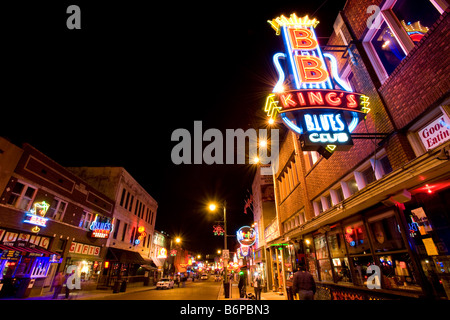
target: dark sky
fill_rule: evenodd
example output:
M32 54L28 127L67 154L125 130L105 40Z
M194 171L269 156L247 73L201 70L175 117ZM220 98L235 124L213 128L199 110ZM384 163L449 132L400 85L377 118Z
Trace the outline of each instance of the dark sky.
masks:
M316 31L323 44L331 34L332 27L339 10L343 9L345 1L298 1L165 1L148 4L144 1L33 1L2 7L2 21L3 25L2 50L6 55L2 78L6 79L2 86L2 106L0 135L19 145L26 141L63 166L123 166L159 203L156 228L181 237L189 249L204 253L213 252L223 246L223 239L212 235L213 221L222 218L208 213L206 206L210 200L227 201L228 234L234 234L239 227L252 222L252 215L243 213L244 200L251 185L255 168L250 165L174 165L171 160L171 150L178 143L170 141L172 132L178 128L185 128L193 134L194 120L202 121L203 129L216 128L225 134L225 129L264 128L264 102L277 80L272 63L272 55L283 50L281 39L266 21L283 14L312 15L320 21ZM66 9L72 3L81 7L81 30L67 30L66 25Z

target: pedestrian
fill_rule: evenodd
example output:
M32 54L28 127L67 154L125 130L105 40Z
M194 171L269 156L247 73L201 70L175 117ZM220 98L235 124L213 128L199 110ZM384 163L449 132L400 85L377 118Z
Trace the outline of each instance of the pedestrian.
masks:
M314 300L314 295L316 291L316 285L314 279L311 274L307 271L305 266L301 265L298 270L294 275L293 280L293 295L299 294L299 300Z
M238 286L240 294L240 298L245 298L246 296L245 280L243 272L240 272L239 275L240 276L239 279Z
M258 274L255 278L253 285L255 293L255 296L256 300L261 300L262 282L261 276Z
M63 285L65 282L65 278L63 272L58 272L58 273L55 277L52 285L54 289L54 293L52 299L57 299L59 294L61 293Z

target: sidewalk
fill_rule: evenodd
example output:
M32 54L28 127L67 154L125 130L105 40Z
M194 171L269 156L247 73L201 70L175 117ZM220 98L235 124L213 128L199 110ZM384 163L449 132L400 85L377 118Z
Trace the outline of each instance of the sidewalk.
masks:
M116 297L124 294L145 291L151 290L156 288L156 286L138 286L136 287L127 287L126 291L124 292L113 293L112 289L102 290L98 289L92 290L74 290L70 293L69 300L86 300L98 298L104 298L110 296L114 296ZM53 295L53 291L40 296L31 296L27 298L23 299L18 298L14 300L52 300ZM58 300L65 300L65 289L63 289L61 294L58 296Z
M239 292L238 283L234 281L231 281L231 284L230 297L225 299L223 290L223 285L220 286L219 293L217 299L218 300L249 300L245 298L240 298ZM277 293L270 291L266 291L268 292L261 292L261 300L287 300L287 299L284 295L280 295ZM252 293L254 296L254 291L253 287L249 286L247 286L247 293Z

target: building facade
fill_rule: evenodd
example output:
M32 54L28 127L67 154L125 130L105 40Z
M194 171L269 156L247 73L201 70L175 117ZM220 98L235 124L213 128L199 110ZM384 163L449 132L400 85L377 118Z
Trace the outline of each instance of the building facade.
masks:
M114 202L106 196L72 173L28 144L21 149L0 137L0 164L2 172L1 178L0 219L0 244L1 256L0 263L1 295L5 297L10 296L24 297L30 294L32 289L37 295L50 291L53 279L58 270L70 274L74 273L74 286L79 289L95 289L103 267L107 251L105 235L111 230L112 216L114 208Z
M323 50L336 56L339 76L354 90L369 97L371 111L352 133L369 134L370 139L353 139L353 147L347 151L336 151L328 160L313 151L304 151L298 135L290 130L285 132L280 146L279 169L274 175L277 212L275 225L266 233L266 244L282 254L270 252L274 259L281 261L282 272L278 280L285 291L296 265L305 264L316 280L318 286L317 297L323 299L395 299L431 297L437 299L450 299L450 216L449 207L450 165L449 161L450 135L449 105L450 73L449 35L450 27L448 4L444 1L415 1L397 0L375 1L349 0L336 19L333 32ZM382 12L373 25L370 19L369 6ZM340 46L343 52L336 52L332 46ZM382 133L378 137L369 133Z
M130 282L143 280L148 271L153 271L156 267L152 258L152 247L154 240L154 232L158 203L123 167L70 167L69 170L83 179L115 201L114 218L114 229L107 241L108 253L107 258L110 263L109 269L104 272L102 282L107 286L112 286L117 279L126 279Z

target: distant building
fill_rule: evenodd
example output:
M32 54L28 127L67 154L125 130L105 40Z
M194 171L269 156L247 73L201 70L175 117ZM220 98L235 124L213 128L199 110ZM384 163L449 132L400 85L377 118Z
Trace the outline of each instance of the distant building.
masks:
M114 219L114 229L106 244L109 249L107 257L110 262L110 267L105 280L107 285L112 285L116 278L127 277L131 280L141 281L144 274L144 269L155 269L155 265L152 259L151 250L153 241L155 224L158 205L155 199L122 167L70 167L68 169L110 197L115 202Z

